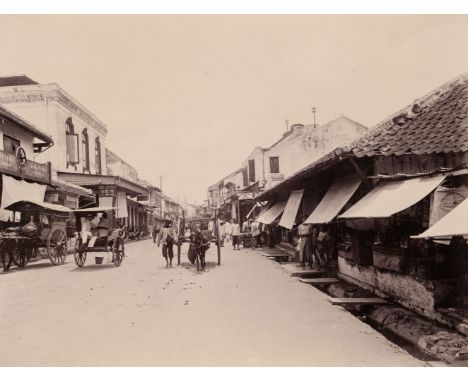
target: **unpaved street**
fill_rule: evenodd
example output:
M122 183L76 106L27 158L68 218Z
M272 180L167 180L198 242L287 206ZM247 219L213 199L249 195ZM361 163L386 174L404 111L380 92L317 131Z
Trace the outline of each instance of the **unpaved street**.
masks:
M252 250L232 251L230 247L223 248L222 266L215 266L216 250L214 246L208 251L208 271L197 273L195 267L187 264L187 244L183 248L183 266L166 269L160 250L149 240L127 244L127 256L119 269L105 261L104 265L94 265L94 258L90 256L84 269L76 268L71 254L63 266L53 267L46 259L0 275L0 366L14 365L49 366L183 366L201 365L220 366L316 366L321 365L378 366L420 366L424 364L388 341L381 335L339 307L331 305L321 292L290 277L278 265Z

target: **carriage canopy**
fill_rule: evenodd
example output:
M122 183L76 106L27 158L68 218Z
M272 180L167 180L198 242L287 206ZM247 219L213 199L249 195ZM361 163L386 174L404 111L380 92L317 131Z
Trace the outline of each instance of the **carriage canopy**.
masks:
M69 213L73 212L73 210L67 207L61 205L44 202L34 202L26 200L22 200L11 204L5 207L6 210L21 212L40 211L47 210L56 212Z

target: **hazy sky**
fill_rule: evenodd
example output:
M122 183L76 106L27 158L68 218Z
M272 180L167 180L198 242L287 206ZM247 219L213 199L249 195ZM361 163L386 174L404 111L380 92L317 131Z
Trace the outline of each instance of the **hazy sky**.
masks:
M243 160L256 145L267 146L277 140L285 130L285 118L292 123L312 123L311 105L318 108L318 123L324 123L340 113L370 127L403 106L468 69L468 16L183 16L0 16L0 74L26 74L40 83L57 83L108 125L107 146L138 169L140 177L159 185L159 176L163 175L163 191L180 200L204 201L207 187L240 166Z

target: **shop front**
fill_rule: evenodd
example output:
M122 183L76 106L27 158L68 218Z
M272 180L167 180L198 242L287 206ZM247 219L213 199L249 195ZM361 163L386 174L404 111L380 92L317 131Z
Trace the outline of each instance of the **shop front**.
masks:
M350 244L347 251L339 251L339 272L342 277L384 296L389 296L404 305L428 316L433 316L437 307L452 303L455 296L456 272L448 241L411 240L412 235L416 237L430 227L432 215L436 214L440 203L434 203L436 191L445 184L459 181L448 175L436 175L396 180L382 180L367 194L339 217L345 224Z
M137 196L144 196L148 192L146 188L138 184L117 176L58 172L58 178L69 183L72 183L91 190L96 199L95 204L100 207L116 207L115 216L109 222L111 227L127 226L129 229L137 227L141 224L138 213L139 209L138 203L136 200Z

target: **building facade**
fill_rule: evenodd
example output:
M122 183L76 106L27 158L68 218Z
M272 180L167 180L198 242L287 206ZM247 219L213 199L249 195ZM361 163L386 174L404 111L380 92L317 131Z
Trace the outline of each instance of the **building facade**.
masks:
M40 84L24 76L15 76L13 77L0 77L0 104L36 125L49 134L54 141L54 146L44 153L43 160L52 162L54 174L58 171L91 174L106 174L106 158L105 154L107 129L105 124L57 84Z
M39 202L43 202L47 186L51 186L52 180L51 164L42 160L42 156L45 150L49 149L54 143L52 137L18 115L0 105L0 192L1 198L0 203L0 225L4 228L6 223L14 221L15 217L10 211L3 209L13 203L20 200L27 200Z
M260 199L279 205L274 216L267 216L267 224L281 226L285 216L289 214L294 224L298 224L301 213L307 217L306 222L320 229L325 229L330 233L329 254L336 263L339 277L383 297L389 298L425 316L446 323L447 317L441 313L446 308L464 307L468 301L468 277L467 246L453 247L452 237L459 235L460 227L447 228L440 237L425 234L461 205L468 195L468 133L465 110L468 91L468 76L464 75L442 86L386 119L362 137L347 146L333 150L261 195ZM301 190L302 199L293 211L287 211L291 199Z
M248 183L251 185L258 182L260 189L265 190L272 187L335 148L345 146L365 133L367 128L345 116L341 116L320 126L297 124L292 125L289 130L276 142L268 148L256 147L242 165L247 170Z

